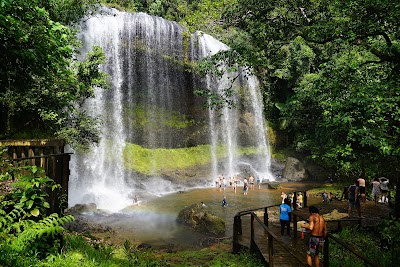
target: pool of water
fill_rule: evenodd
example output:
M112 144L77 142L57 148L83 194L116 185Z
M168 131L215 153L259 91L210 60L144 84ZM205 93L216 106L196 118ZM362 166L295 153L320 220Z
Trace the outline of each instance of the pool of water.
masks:
M198 247L202 241L210 238L205 234L194 231L183 225L176 223L176 219L180 210L193 204L204 202L207 210L211 213L224 219L226 223L226 237L232 236L232 228L234 215L240 211L268 206L278 204L281 202L280 195L281 191L290 192L309 189L313 186L311 184L297 183L288 183L283 188L274 190L268 189L266 185L261 187L261 189L248 190L248 194L244 195L240 187L235 194L234 189L229 187L225 190L217 188L208 188L196 189L153 197L145 197L145 191L143 196L139 195L139 204L129 206L117 213L107 213L100 215L89 214L85 216L89 221L103 225L110 226L115 232L117 237L120 241L127 240L136 243L146 243L155 247L168 245L191 246ZM223 208L221 204L224 196L227 198L228 206Z

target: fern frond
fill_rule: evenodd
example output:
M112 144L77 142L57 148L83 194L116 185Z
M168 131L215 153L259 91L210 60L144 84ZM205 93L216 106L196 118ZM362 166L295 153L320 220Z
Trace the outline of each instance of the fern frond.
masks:
M0 231L3 232L7 233L11 231L11 229L14 229L14 223L16 223L20 221L25 215L26 214L24 210L20 208L14 208L11 212L7 213L5 211L1 210L0 214L2 215L0 218Z
M22 251L23 250L27 251L29 247L36 247L42 243L48 245L49 241L54 242L54 238L64 232L64 223L73 221L74 217L69 215L64 217L59 217L58 214L54 213L37 222L30 221L33 223L28 227L28 224L24 225L25 229L21 232L13 242L12 245L14 249Z

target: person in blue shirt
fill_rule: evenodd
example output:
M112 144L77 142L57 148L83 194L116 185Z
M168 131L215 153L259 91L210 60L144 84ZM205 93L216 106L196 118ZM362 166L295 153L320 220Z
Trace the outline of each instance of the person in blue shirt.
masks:
M284 200L284 203L280 205L280 219L281 231L281 235L284 235L284 230L286 226L287 229L287 235L291 236L290 235L290 229L291 213L290 202L286 197Z

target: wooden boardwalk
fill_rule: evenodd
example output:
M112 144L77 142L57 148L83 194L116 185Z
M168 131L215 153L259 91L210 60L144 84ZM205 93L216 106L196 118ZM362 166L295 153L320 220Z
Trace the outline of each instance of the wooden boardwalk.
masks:
M280 225L273 223L269 223L269 229L275 237L272 242L273 250L273 266L292 267L306 266L306 239L294 238L293 230L291 231L291 235L287 236L286 232L282 237L280 233ZM254 252L262 255L267 262L271 261L268 248L269 244L268 232L259 224L255 222L254 227L254 240L257 244L258 249L252 252ZM239 235L239 244L244 247L250 248L251 244L251 230L249 226L251 225L251 216L242 216L242 227L243 225L242 235Z
M307 241L310 235L308 230L305 234L305 238L301 239L301 232L295 230L297 227L297 222L307 220L309 216L308 208L297 210L293 214L292 219L290 236L287 236L286 231L282 237L277 214L279 219L278 205L258 209L240 212L235 217L233 237L233 251L237 252L243 249L248 249L257 255L265 262L265 266L280 266L284 267L288 266L307 266L306 261ZM372 202L362 203L363 218L358 218L356 212L353 213L354 216L350 219L347 218L327 220L328 232L334 232L345 226L350 225L358 224L362 226L368 226L375 225L383 219L383 215L389 214L390 208L384 204L375 206ZM378 266L370 261L361 253L352 249L329 233L325 243L323 254L327 262L321 261L321 266L329 266L329 243L334 242L339 244L344 247L350 252L370 266ZM316 204L322 215L335 211L346 215L348 206L347 201L335 201L326 205L322 203Z

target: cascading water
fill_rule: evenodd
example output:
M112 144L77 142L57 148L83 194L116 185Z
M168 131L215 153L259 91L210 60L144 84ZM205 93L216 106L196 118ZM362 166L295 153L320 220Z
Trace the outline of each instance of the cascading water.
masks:
M233 83L232 87L236 91L231 100L238 106L242 105L242 108L232 108L227 106L220 110L209 109L209 120L212 160L213 158L212 171L213 178L224 173L229 177L238 174L240 165L244 165L251 169L246 174L255 176L261 180L275 180L270 171L271 161L269 144L265 132L265 124L262 111L263 107L262 100L257 79L253 76L248 74L243 70L239 70L238 72L230 73L225 72L222 77L217 79L207 74L206 85L209 90L222 94L221 92L232 85L232 80L238 80ZM243 114L247 114L249 119L249 127L253 128L252 136L247 135L246 138L252 140L252 145L256 147L258 158L258 163L252 162L255 166L248 162L241 162L238 153L241 144L238 140L238 132L240 121ZM220 51L228 50L229 47L208 35L199 32L195 34L198 47L198 57L202 58L210 56ZM224 145L226 148L227 159L221 168L218 168L217 151L218 145ZM239 98L239 88L247 92L248 96ZM235 78L237 75L239 79Z
M242 72L235 87L241 88L246 92L245 97L235 97L234 101L239 103L242 108L234 109L224 108L221 115L216 111L202 109L200 99L193 94L193 88L200 85L213 90L224 90L230 81L228 75L217 81L213 77L199 78L189 71L183 62L203 58L228 47L206 34L195 33L186 47L182 27L176 23L142 13L129 13L107 10L108 14L90 18L83 22L80 37L83 44L83 55L94 45L102 47L108 62L102 69L109 75L111 88L107 90L96 88L95 99L88 101L86 109L95 116L100 116L103 120L100 144L87 153L76 152L72 160L69 194L69 206L81 203L97 203L97 208L118 211L132 203L131 196L140 189L159 193L177 190L175 186L162 179L160 174L143 176L139 179L140 174L126 169L127 157L135 157L135 155L126 155L126 146L132 144L148 149L163 148L173 149L210 143L210 172L203 178L211 183L220 172L229 175L238 174L243 166L248 169L247 173L265 179L274 179L269 171L270 161L268 142L265 132L262 103L256 80L253 76L245 77ZM250 159L239 156L238 151L242 146L253 146L258 150L257 155ZM246 134L238 133L248 128ZM221 146L225 156L220 155ZM187 123L194 120L195 124Z

